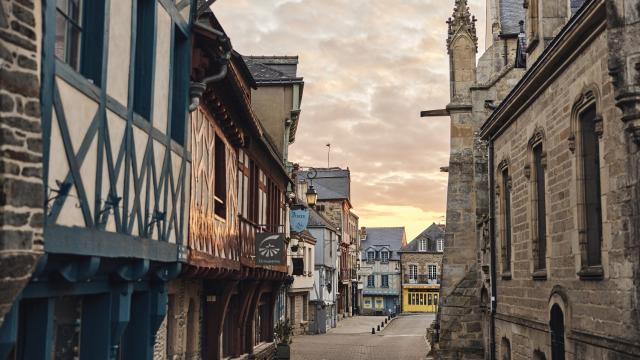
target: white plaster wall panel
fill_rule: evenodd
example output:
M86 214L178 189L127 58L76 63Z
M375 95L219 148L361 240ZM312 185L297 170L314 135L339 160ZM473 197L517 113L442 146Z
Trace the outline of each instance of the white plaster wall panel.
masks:
M173 228L171 232L171 237L169 238L169 242L174 243L176 242L178 232L180 231L180 205L181 199L179 191L176 191L176 196L177 200L175 209L172 205L168 205L168 216L172 216L174 211L177 212L176 218L178 222L173 224ZM181 164L182 159L175 153L171 152L171 171L173 178L173 184L174 190L177 186L179 181L180 170Z
M128 95L128 84L130 60L131 30L131 26L132 6L130 2L116 1L111 1L110 6L109 43L109 55L107 65L107 93L126 107Z
M165 203L164 199L165 197L165 193L164 189L168 185L162 185L160 182L164 165L165 156L166 152L166 148L163 144L158 141L154 140L153 145L154 160L155 164L156 174L158 185L158 211L165 211ZM165 215L169 216L169 212Z
M180 13L185 21L188 22L189 20L190 13L191 7L191 5L187 5L185 8L180 11Z
M62 208L56 222L57 224L71 227L73 226L84 227L86 226L77 193L75 186L73 186L69 192Z
M136 169L138 177L141 177L142 173L141 172L148 139L148 136L145 132L134 126L133 129L133 139L135 144L134 148L136 159ZM144 211L144 207L146 199L146 185L146 180L140 183L140 192L137 193L133 183L134 177L133 171L130 178L131 182L129 189L129 205L130 209L133 208L135 196L139 195L139 204L141 205L143 220L145 215ZM138 231L137 226L134 226L134 232Z
M93 216L95 200L95 193L97 162L97 147L98 139L97 135L92 140L88 152L80 168L80 173L86 196L87 204L92 217ZM103 182L106 175L107 174L103 174Z
M153 119L153 125L163 133L166 133L168 110L168 102L169 88L171 51L170 51L172 31L172 23L170 18L163 6L157 6L157 31L156 50L154 88Z
M59 126L55 112L52 112L51 129L51 138L49 156L49 172L48 185L49 189L58 189L57 181L63 182L69 172L69 168L66 154L60 133Z
M64 112L68 127L72 145L75 153L77 153L80 146L90 125L96 114L98 107L97 103L83 94L61 79L57 77L57 83L59 90L62 104L64 108Z
M107 109L107 125L108 127L114 166L116 166L121 145L125 141L126 127L126 121ZM121 168L118 174L118 169L114 169L117 174L116 185L117 194L119 197L123 197L124 191L124 167L125 161L123 157ZM122 206L122 200L119 205ZM104 174L109 174L105 172Z

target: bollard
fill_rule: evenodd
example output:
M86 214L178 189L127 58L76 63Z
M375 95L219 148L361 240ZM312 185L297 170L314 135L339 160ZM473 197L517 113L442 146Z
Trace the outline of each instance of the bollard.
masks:
M385 319L385 325L389 322L387 321L389 320Z
M381 327L384 327L384 322L381 322Z
M376 332L375 328L372 327L371 334L375 334Z
M377 327L377 331L380 331L380 327L379 324Z

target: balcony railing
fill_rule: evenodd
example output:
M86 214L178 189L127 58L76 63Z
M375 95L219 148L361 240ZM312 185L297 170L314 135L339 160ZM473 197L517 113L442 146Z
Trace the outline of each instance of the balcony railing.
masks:
M405 274L403 280L405 284L440 284L441 279L440 276L434 276L425 274L421 274L415 275Z
M256 233L261 232L261 228L257 225L245 218L241 216L239 217L240 231L240 236L239 240L240 244L240 253L241 263L246 266L255 266L255 249Z

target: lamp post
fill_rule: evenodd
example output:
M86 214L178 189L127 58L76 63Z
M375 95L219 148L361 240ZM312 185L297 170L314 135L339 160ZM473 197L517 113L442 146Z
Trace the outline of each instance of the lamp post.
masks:
M318 195L312 184L311 184L307 190L306 194L306 198L308 206L313 207L311 208L315 207L317 201Z

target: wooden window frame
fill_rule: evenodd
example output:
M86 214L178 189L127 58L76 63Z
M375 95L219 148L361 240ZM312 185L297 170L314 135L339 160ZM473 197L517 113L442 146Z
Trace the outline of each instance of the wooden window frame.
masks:
M546 182L547 156L545 148L545 136L543 128L536 128L533 135L528 142L528 148L529 160L524 169L525 178L529 179L530 195L530 204L529 211L530 215L532 247L532 257L533 261L532 276L533 280L545 280L547 277L547 258L549 254L548 238L548 226L546 210Z

